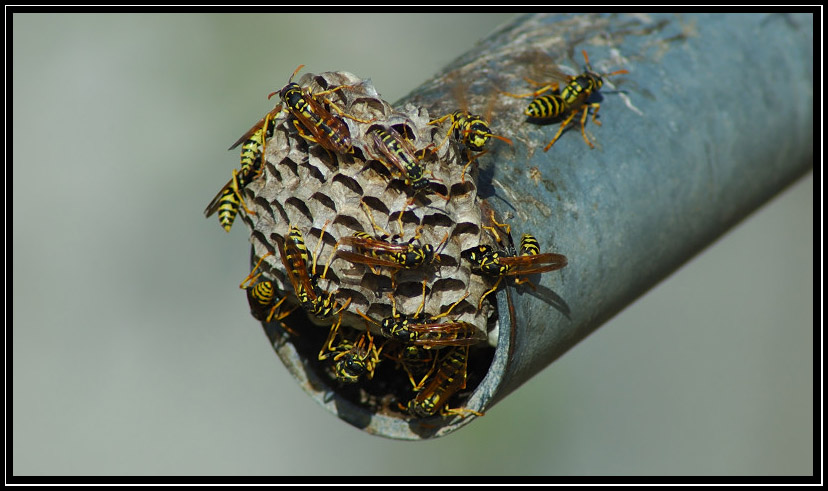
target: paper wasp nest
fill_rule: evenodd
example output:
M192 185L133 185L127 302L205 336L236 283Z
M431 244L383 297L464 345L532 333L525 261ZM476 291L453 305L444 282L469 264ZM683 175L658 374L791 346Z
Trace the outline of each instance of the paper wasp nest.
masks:
M492 330L494 320L491 294L478 310L479 299L494 283L489 279L471 271L469 263L460 259L461 251L492 240L482 227L481 205L476 186L476 165L470 165L464 180L461 175L466 159L451 139L436 152L426 152L422 162L433 184L415 195L397 170L379 161L384 159L374 145L370 130L392 128L407 139L415 149L437 148L446 136L446 126L429 126L430 115L423 109L409 105L397 111L381 98L371 83L344 72L328 72L317 75L306 73L298 83L313 95L338 86L349 86L324 95L347 114L370 123L341 117L350 130L354 151L349 155L336 154L300 136L287 112L281 113L272 138L266 142L264 174L246 187L242 195L254 215L242 214L250 229L254 262L270 251L260 270L274 282L291 304L297 303L294 289L285 272L278 249L292 224L300 229L316 264L315 273L321 274L338 240L362 231L379 238L383 234L371 220L402 244L419 234L419 244L432 244L439 259L416 269L375 268L334 257L325 278L318 281L324 291L334 291L338 307L352 300L343 314L342 324L359 330L370 329L377 343L383 342L378 324L370 323L357 314L357 309L378 323L392 315L391 295L395 300L397 314L414 314L422 303L423 281L427 280L424 313L433 317L446 311L450 306L469 293L441 322L468 322L484 333ZM299 334L294 342L299 342L310 327L326 334L335 318L322 321L307 314L308 320L321 326L292 326ZM319 252L316 247L324 226ZM449 201L435 193L450 196Z

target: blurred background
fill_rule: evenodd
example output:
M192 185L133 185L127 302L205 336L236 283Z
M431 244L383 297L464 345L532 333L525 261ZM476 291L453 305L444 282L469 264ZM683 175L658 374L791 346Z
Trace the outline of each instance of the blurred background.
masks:
M12 14L12 308L12 472L16 475L433 475L653 475L792 475L813 473L813 174L800 180L476 421L446 437L424 442L398 442L363 433L324 410L300 389L272 350L237 284L249 273L247 231L240 220L228 235L202 210L238 165L238 152L225 149L274 105L265 95L282 87L299 63L308 71L346 70L371 80L385 99L393 103L515 15L505 14L375 15L323 14L221 15L203 14Z

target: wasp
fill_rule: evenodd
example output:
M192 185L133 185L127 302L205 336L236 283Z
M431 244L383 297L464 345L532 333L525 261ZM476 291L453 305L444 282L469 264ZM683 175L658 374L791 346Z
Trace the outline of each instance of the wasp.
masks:
M365 123L369 122L345 114L332 102L322 96L336 91L346 87L341 86L314 94L301 88L298 84L292 81L297 72L305 66L301 64L292 74L287 85L280 90L269 94L268 99L278 94L290 114L294 117L293 123L300 136L309 141L317 143L327 150L344 155L353 153L352 139L347 124L338 116L331 114L329 110L325 108L325 104L334 109L341 116Z
M450 409L446 405L448 399L458 391L466 387L467 376L468 346L459 346L448 350L448 352L440 361L439 367L434 375L412 400L404 407L411 415L420 418L426 418L434 415L440 410L445 417L454 414L466 417L468 412L482 417L482 413L465 408Z
M488 122L481 116L458 110L452 113L443 116L428 123L430 125L437 125L450 118L450 125L447 135L451 134L455 140L460 142L471 151L479 152L484 150L484 147L491 138L496 138L511 145L512 141L505 137L492 133Z
M471 152L480 152L473 156L467 155L467 163L464 165L461 176L461 182L465 182L465 173L467 168L475 160L489 151L483 148L491 138L495 138L512 145L512 141L505 137L492 133L488 123L483 117L463 111L456 111L439 118L431 121L427 124L433 125L439 124L447 119L451 120L450 127L445 138L438 148L442 146L451 134L456 141L460 142Z
M434 322L449 315L452 310L468 296L469 292L450 306L447 311L436 316L430 316L422 312L425 303L426 281L423 280L423 300L414 315L398 314L396 310L396 304L394 296L389 294L392 304L392 316L384 319L378 324L357 309L357 313L370 322L379 325L381 334L398 342L425 347L427 349L449 346L467 346L486 340L487 336L470 323L458 321L450 322Z
M326 293L318 286L319 275L315 273L316 264L315 257L307 250L302 233L297 227L290 225L287 237L282 240L279 249L282 261L287 273L288 278L294 288L296 296L300 304L305 310L319 318L328 318L343 311L350 304L351 298L337 310L337 302L333 299L334 291ZM323 226L317 251L324 235L324 227ZM311 272L308 267L309 261L314 264Z
M436 351L419 346L408 344L396 343L399 348L395 355L386 355L399 363L406 372L415 392L422 389L426 381L436 368L437 360Z
M234 169L232 178L219 192L213 199L204 211L206 217L208 218L217 211L220 224L227 232L229 232L241 206L250 214L255 214L247 208L241 195L241 190L254 179L253 173L249 169L242 172L238 172Z
M278 108L271 111L232 145L228 150L232 150L243 142L240 158L241 167L239 171L233 170L233 177L223 186L204 211L206 217L208 218L217 211L220 224L229 233L241 205L248 214L256 214L247 208L241 194L243 189L250 183L261 175L263 169L266 141L272 137L277 121L275 117L282 109Z
M385 158L389 163L398 169L405 178L405 184L416 193L425 189L433 182L425 176L425 168L420 162L429 148L424 149L418 152L414 150L408 142L401 137L397 131L392 128L385 129L375 128L370 131L374 146ZM434 192L445 199L448 199L439 193ZM419 153L420 157L415 156Z
M472 324L460 321L436 323L433 318L401 315L397 317L384 319L381 325L381 332L386 336L398 341L424 347L427 349L446 346L460 346L476 344L487 339L485 335Z
M448 240L448 232L436 248L429 244L422 245L413 243L420 242L421 237L419 233L423 225L418 226L413 237L406 243L391 242L390 234L377 224L370 209L363 200L361 203L375 230L380 230L383 234L380 239L365 232L356 232L351 236L340 238L335 245L331 254L326 262L323 275L327 272L329 265L336 256L341 257L352 263L368 265L378 275L377 267L386 267L396 270L400 268L407 269L415 269L432 263L435 259L439 261L439 254L434 253ZM351 251L340 250L340 245L347 245L352 247ZM402 234L402 213L398 219L399 230Z
M282 305L286 297L279 298L272 281L268 280L255 281L261 277L262 272L256 273L264 259L272 255L269 251L259 259L249 275L242 281L239 287L246 290L248 301L253 317L261 321L270 322L273 320L280 320L291 314L295 307L285 312L278 311L281 305ZM280 313L273 319L277 311Z
M334 367L334 373L337 380L344 383L356 383L365 375L369 380L373 378L376 367L380 360L380 354L383 348L376 349L371 332L363 332L355 342L344 338L334 346L333 343L340 326L338 322L332 326L328 337L318 356L320 361L333 357Z
M561 269L567 265L567 259L564 255L553 253L540 253L539 243L535 237L529 234L523 234L520 243L520 254L515 251L508 225L497 223L494 217L495 212L491 211L491 220L495 226L501 227L505 230L510 243L504 248L498 249L488 245L480 245L461 251L461 257L469 261L476 270L485 275L498 278L495 285L481 296L478 307L482 306L483 299L497 288L504 277L541 273ZM494 227L483 226L492 231L497 241L502 244L501 240ZM519 284L529 281L517 279L515 283Z
M467 162L464 166L461 176L461 182L465 182L465 172L469 165L488 151L483 149L492 137L512 145L512 141L508 138L493 133L490 127L491 114L495 100L491 99L484 116L472 113L467 110L467 99L464 84L456 81L453 85L454 96L460 103L460 109L428 122L429 125L438 125L449 119L450 124L445 137L436 149L440 149L450 136L467 149ZM472 157L471 152L480 152Z
M440 256L435 256L435 248L431 244L419 245L413 242L419 239L419 235L415 235L408 243L394 243L376 238L364 232L356 232L351 236L341 237L337 243L331 256L328 260L325 268L327 272L328 266L335 255L352 263L365 264L371 267L386 267L396 269L415 269L431 263ZM340 245L351 245L352 251L339 250ZM448 236L447 235L437 248L444 243Z
M263 168L266 145L266 141L272 138L275 128L280 121L276 118L282 111L281 106L278 106L269 112L258 122L254 125L232 145L227 150L232 150L241 144L240 167L242 173L247 169L252 169L255 175L259 175Z
M603 86L603 77L627 73L627 69L604 74L600 74L592 70L586 51L582 50L585 61L584 72L574 77L565 74L556 69L550 69L554 78L567 82L561 90L557 80L545 85L540 89L530 94L513 94L502 92L506 95L519 98L534 97L534 99L524 111L529 122L539 124L549 123L568 114L562 122L556 135L544 148L544 152L548 151L561 135L566 127L578 113L583 113L580 120L582 137L591 148L595 148L593 144L586 136L585 125L589 109L593 109L593 122L600 126L601 122L596 119L601 104L597 102L587 103L588 98ZM537 85L542 84L526 79L531 83ZM541 96L545 92L552 90L551 93Z

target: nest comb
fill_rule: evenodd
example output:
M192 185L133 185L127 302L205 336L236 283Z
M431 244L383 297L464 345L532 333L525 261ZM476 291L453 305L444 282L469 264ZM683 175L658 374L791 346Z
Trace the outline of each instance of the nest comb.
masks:
M343 314L343 325L379 333L379 326L367 322L357 314L357 309L377 322L392 315L391 295L395 300L397 313L414 314L423 300L423 279L426 283L425 303L422 311L433 316L442 313L468 293L442 322L463 321L486 333L494 308L487 302L478 310L479 298L493 285L492 281L471 271L467 262L459 260L461 251L492 240L482 227L481 201L477 194L475 166L462 178L465 156L454 144L442 145L438 153L425 157L426 172L434 182L415 196L398 172L382 163L369 132L376 128L392 128L406 137L417 150L440 145L446 135L444 128L429 125L427 110L410 105L396 110L381 98L369 80L362 80L347 72L327 72L317 75L305 73L298 82L302 88L313 94L341 86L345 87L324 95L347 114L371 122L363 123L346 117L342 118L350 131L355 151L347 156L332 152L300 136L284 111L271 139L267 141L263 175L245 188L244 198L253 215L244 214L244 221L250 227L254 261L269 252L274 255L265 258L261 268L277 285L289 301L296 301L293 287L287 279L278 249L292 225L300 228L310 253L318 252L313 259L317 273L321 273L338 240L360 231L379 237L382 233L378 227L406 242L419 233L420 243L434 246L440 259L416 269L397 269L392 282L392 270L382 267L377 270L336 257L319 285L326 291L334 291L338 306L352 300ZM330 326L331 320L320 321L309 315L311 322ZM448 201L434 192L450 196Z

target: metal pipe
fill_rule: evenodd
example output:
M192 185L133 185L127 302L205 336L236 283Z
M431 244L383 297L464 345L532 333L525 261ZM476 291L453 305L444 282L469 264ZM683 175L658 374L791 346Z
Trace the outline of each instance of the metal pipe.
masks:
M541 150L557 131L559 125L538 126L525 121L520 111L529 101L508 100L493 115L493 130L514 140L514 147L501 145L480 160L478 190L499 215L508 219L515 234L530 232L538 238L543 250L567 255L569 266L555 273L532 278L537 287L502 288L497 294L499 337L491 366L466 403L466 408L485 412L769 199L813 168L813 16L809 14L689 14L683 15L559 14L525 16L504 27L397 104L413 103L436 115L452 110L449 71L497 81L502 91L526 92L526 61L531 53L542 50L574 73L584 48L596 72L626 69L629 74L610 78L601 91L600 127L590 117L585 128L596 147L591 150L581 137L579 117L547 153ZM395 439L422 439L446 435L476 418L431 418L422 423L369 412L344 398L306 367L308 362L269 324L264 327L285 364L309 394L342 419L366 431ZM468 96L473 110L479 109L486 95L472 88Z

